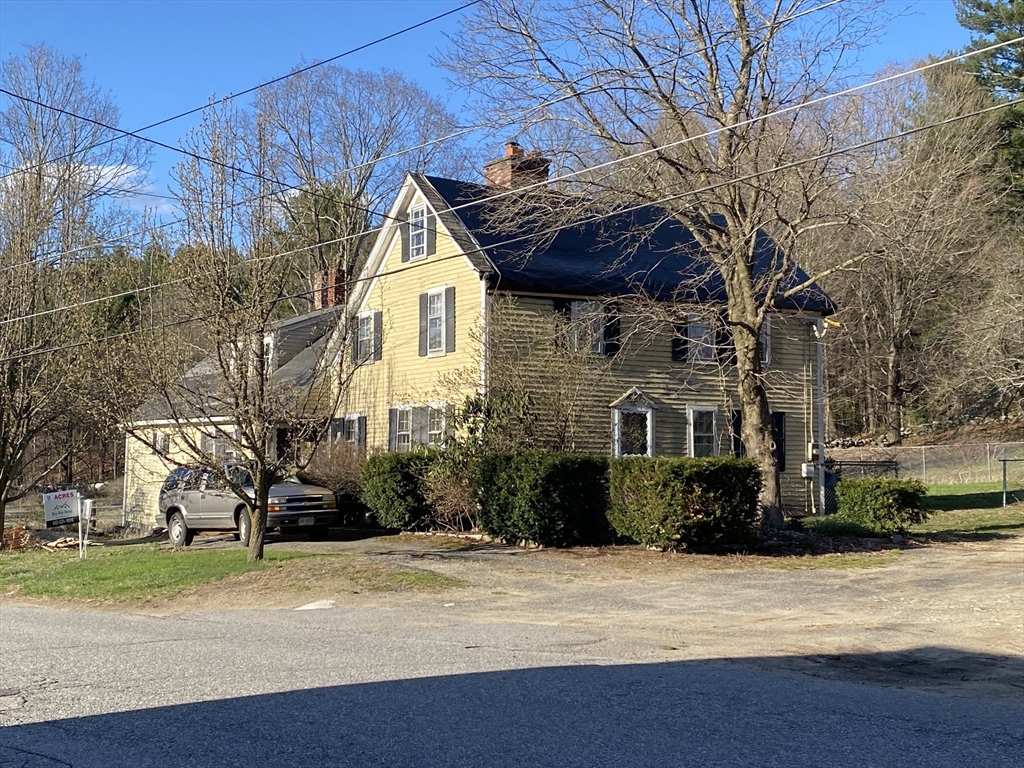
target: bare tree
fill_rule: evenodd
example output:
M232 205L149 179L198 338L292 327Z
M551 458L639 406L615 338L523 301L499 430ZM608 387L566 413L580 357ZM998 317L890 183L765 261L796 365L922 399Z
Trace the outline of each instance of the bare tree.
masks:
M812 101L840 85L843 65L872 31L873 2L820 3L809 0L652 0L648 2L484 0L453 41L446 63L461 86L474 96L477 111L529 132L535 125L560 126L552 131L573 143L550 149L564 167L591 167L597 159L618 161L614 166L581 175L574 186L584 206L654 204L693 233L707 260L707 273L721 288L734 345L744 444L763 469L762 520L768 527L781 525L783 518L778 468L772 449L772 429L757 343L765 319L782 299L800 294L794 259L807 232L835 222L830 205L839 173L832 151L843 134L832 127L833 109ZM566 201L557 206L556 219L572 220L571 205ZM535 117L528 125L517 120L530 109ZM694 286L680 284L680 294L692 293Z
M183 142L191 154L175 168L176 196L182 213L181 244L171 265L177 277L162 298L164 319L138 338L137 354L144 364L137 395L121 403L130 433L147 442L152 428L139 424L148 416L170 422L166 444L158 449L168 462L211 472L239 498L250 518L249 560L262 560L270 486L280 477L302 467L326 432L342 388L331 377L337 352L329 346L341 311L330 307L318 317L301 321L310 326L307 340L285 365L282 337L289 321L280 317L289 297L288 288L300 264L296 254L283 247L285 225L269 173L273 152L270 128L261 118L229 106L208 108L201 125ZM249 474L232 472L224 456L234 456ZM144 393L152 399L141 411L128 412ZM251 477L252 496L245 490ZM176 317L185 324L171 325Z
M289 229L298 243L317 246L309 250L310 289L331 292L355 273L370 241L368 231L381 223L381 216L401 185L406 169L459 176L471 163L462 140L434 141L455 132L457 122L437 98L395 71L352 71L333 64L296 74L260 92L255 112L270 133L274 146L272 176L283 184L277 199Z
M111 98L85 80L82 62L40 45L27 48L24 55L7 58L0 69L0 84L10 94L0 114L0 165L5 176L0 182L0 269L4 288L0 297L0 529L8 503L26 493L67 457L76 438L70 407L90 374L81 342L89 338L89 316L82 311L53 311L84 297L88 287L81 266L97 254L97 245L122 233L128 216L118 200L139 190L148 156L140 141L121 138L115 131L97 125L117 126L120 114Z
M874 146L873 150L852 160L844 192L855 215L852 225L819 239L807 261L822 268L864 251L876 254L858 270L834 275L824 283L840 306L841 329L829 337L833 379L839 397L857 404L869 430L881 429L891 445L901 443L904 406L909 395L927 404L929 383L948 379L949 340L961 314L973 309L989 289L987 276L996 237L993 215L1005 190L996 188L989 170L997 141L996 118L989 113ZM855 100L858 141L868 141L975 112L987 105L987 96L966 72L950 66L930 71L927 76L895 81Z

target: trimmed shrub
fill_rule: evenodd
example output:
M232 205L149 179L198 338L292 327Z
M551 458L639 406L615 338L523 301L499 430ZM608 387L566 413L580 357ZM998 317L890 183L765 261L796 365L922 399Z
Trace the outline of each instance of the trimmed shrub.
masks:
M758 496L761 486L760 472L755 462L745 459L723 458L657 458L627 457L610 460L610 493L609 520L618 534L644 545L665 550L700 549L726 543L747 543L753 541L758 513Z
M930 513L922 507L921 501L928 489L921 481L909 479L877 478L845 478L836 485L838 513L831 518L837 522L857 525L870 532L880 535L887 535L904 532L911 525L925 521Z
M362 469L360 498L382 527L408 531L424 529L431 525L432 511L427 499L427 492L424 479L435 454L426 452L407 453L382 453L369 457L364 464Z
M612 537L607 518L607 474L608 460L602 457L575 454L529 451L530 452L488 454L474 462L474 488L479 508L477 523L488 534L510 543L526 541L545 546L563 547L607 543Z

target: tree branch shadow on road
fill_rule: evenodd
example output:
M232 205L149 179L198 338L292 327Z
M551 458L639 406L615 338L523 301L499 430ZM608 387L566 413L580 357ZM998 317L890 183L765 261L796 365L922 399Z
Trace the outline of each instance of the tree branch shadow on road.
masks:
M1024 746L1021 658L922 648L898 653L800 656L620 665L575 665L464 674L316 688L10 726L0 731L0 766L89 768L119 765L195 768L199 766L378 766L418 768L573 768L661 766L899 766L1016 765ZM932 687L949 694L990 694L974 701L883 686ZM469 646L452 652L480 661L484 648ZM862 680L872 684L858 685L811 677ZM25 691L23 708L30 717L32 691ZM3 706L6 721L18 714L18 707ZM987 680L987 687L970 688L968 681Z

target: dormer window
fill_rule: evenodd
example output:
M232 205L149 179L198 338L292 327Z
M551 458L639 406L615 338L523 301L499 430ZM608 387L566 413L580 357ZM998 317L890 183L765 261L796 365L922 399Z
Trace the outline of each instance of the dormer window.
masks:
M422 206L410 209L409 217L409 235L410 259L415 259L424 258L427 254L426 208Z

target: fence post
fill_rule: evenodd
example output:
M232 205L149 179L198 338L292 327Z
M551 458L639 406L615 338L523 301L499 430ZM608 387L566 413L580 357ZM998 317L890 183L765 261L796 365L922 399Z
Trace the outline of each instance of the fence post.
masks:
M987 463L988 471L988 481L991 482L992 480L992 467L991 444L986 442Z
M921 449L922 463L922 482L927 483L927 468L926 461L925 448L923 445Z
M1003 468L1003 507L1005 508L1007 505L1007 490L1008 486L1007 477L1007 469L1009 462L1003 458L1002 462Z

